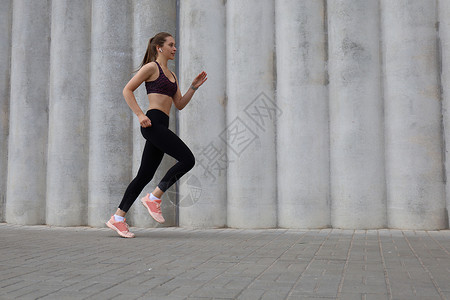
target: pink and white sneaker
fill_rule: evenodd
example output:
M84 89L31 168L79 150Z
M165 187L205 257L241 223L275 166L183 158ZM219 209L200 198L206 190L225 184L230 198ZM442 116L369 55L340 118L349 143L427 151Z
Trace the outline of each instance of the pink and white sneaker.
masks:
M142 204L147 208L149 213L153 218L156 221L160 223L164 223L166 221L165 220L162 215L161 208L161 200L150 200L149 195L148 193L147 196L143 197L141 200Z
M126 220L120 222L116 221L115 222L114 214L106 224L107 226L118 233L121 237L128 238L134 238L135 236L135 234L129 231L128 226L129 225L125 222Z

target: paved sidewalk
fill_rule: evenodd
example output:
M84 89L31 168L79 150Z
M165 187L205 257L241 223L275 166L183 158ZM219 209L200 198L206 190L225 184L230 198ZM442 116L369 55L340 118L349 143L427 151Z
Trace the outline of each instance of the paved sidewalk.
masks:
M0 299L345 299L450 299L450 231L415 231L381 230L362 231L327 229L321 230L247 230L225 229L193 230L180 228L132 229L137 237L133 239L118 238L112 230L82 227L68 228L58 228L43 226L19 226L0 224Z

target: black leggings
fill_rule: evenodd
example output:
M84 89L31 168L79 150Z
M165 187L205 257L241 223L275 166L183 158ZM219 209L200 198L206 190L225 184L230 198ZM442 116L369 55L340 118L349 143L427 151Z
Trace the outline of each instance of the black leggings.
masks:
M133 203L145 187L152 179L156 171L162 160L164 153L166 153L174 158L178 161L172 168L171 167L157 186L164 192L193 167L195 163L195 159L193 154L184 142L174 133L168 129L169 121L169 117L162 111L155 109L150 109L146 114L151 121L152 126L145 128L141 127L141 132L146 141L139 170L137 175L128 186L119 207L123 211L127 212Z

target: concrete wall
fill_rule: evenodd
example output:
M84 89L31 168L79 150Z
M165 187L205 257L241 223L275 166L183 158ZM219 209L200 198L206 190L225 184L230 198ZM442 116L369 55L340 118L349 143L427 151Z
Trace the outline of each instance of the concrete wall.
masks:
M325 227L331 225L330 214L329 188L330 184L329 151L329 130L328 79L326 69L327 52L326 19L326 4L322 1L310 1L278 0L276 4L276 42L277 64L277 91L276 104L282 114L277 120L277 145L278 223L280 227L318 228ZM296 57L296 63L292 63L292 57Z
M277 117L275 98L275 17L274 2L270 0L259 1L255 0L247 1L231 0L227 1L226 14L227 32L226 36L227 106L227 123L226 132L227 154L230 161L227 172L227 210L228 226L232 227L253 228L277 227L277 185L275 129Z
M331 0L328 5L329 77L330 129L330 162L332 211L332 226L340 228L379 228L386 226L386 194L384 162L384 124L381 82L380 43L380 25L379 2L372 1Z
M50 63L49 123L49 131L47 169L46 224L66 226L86 224L88 185L89 129L89 109L90 61L85 59L90 55L90 20L91 8L88 0L80 1L62 0L64 1L52 1L52 9Z
M12 22L11 53L10 106L9 123L8 157L7 191L5 213L7 222L22 224L46 224L46 187L48 127L50 45L50 31L51 1L32 1L20 0L13 2Z
M227 175L226 144L218 138L226 126L226 89L225 12L225 6L222 0L208 1L208 5L204 5L204 0L180 1L180 40L179 73L180 87L182 93L188 90L192 81L202 70L206 70L210 75L205 85L197 91L191 103L179 113L179 130L180 136L191 148L197 160L197 165L187 176L181 179L179 191L179 220L180 226L198 227L224 227L227 223L227 192L226 181ZM207 123L208 129L202 130ZM212 39L218 42L211 43Z
M386 173L388 226L392 228L436 229L447 227L446 210L443 164L442 111L440 90L437 22L437 1L386 1L381 1L382 15L384 86L386 142Z
M450 19L447 17L450 13L450 1L441 0L438 2L439 20L439 47L441 55L440 67L441 77L440 79L442 96L442 107L445 148L443 149L445 162L445 178L450 178L450 160L448 156L450 152L450 97L450 26ZM446 184L446 197L447 217L448 219L448 212L450 208L450 188L449 184Z
M1 1L2 9L0 12L0 40L2 41L0 44L0 64L2 67L0 73L0 222L4 222L5 214L6 191L7 171L8 136L9 120L9 104L10 82L11 43L12 0Z
M188 89L194 77L204 69L210 78L196 93L189 105L182 111L171 110L171 126L190 147L196 156L196 167L164 196L163 212L167 220L166 226L260 228L376 228L437 229L448 228L448 163L450 71L450 3L445 0L357 0L263 0L221 0L145 1L141 0L23 1L2 0L0 18L0 62L4 67L0 76L0 220L15 224L49 224L63 226L83 225L102 226L119 204L126 187L137 171L144 143L136 118L123 100L122 89L140 63L150 37L161 31L173 32L178 42L178 59L169 66L177 73L182 94ZM158 227L137 201L127 217L132 226ZM175 160L165 157L160 169L144 192L149 192ZM144 87L136 91L137 100L145 112L148 106Z

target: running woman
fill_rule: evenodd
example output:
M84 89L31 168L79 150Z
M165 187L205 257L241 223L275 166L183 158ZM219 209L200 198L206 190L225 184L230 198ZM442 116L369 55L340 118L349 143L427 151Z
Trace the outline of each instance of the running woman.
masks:
M130 183L116 212L105 225L114 230L122 237L131 238L136 236L129 231L125 216L131 206L146 185L150 182L162 160L164 152L176 159L177 163L169 169L154 191L141 199L142 204L146 207L149 213L157 222L161 223L165 221L161 212L161 198L165 191L193 167L195 163L195 158L188 146L174 133L168 129L170 109L173 103L178 110L182 110L189 102L197 89L207 80L207 74L203 71L195 78L187 92L182 96L179 87L177 78L174 73L169 70L167 63L175 58L176 49L174 37L170 33L160 32L150 39L146 53L138 71L124 88L123 93L126 102L138 118L141 128L141 132L146 141L139 170L136 177ZM144 114L139 106L133 92L145 81L149 103L149 110Z

